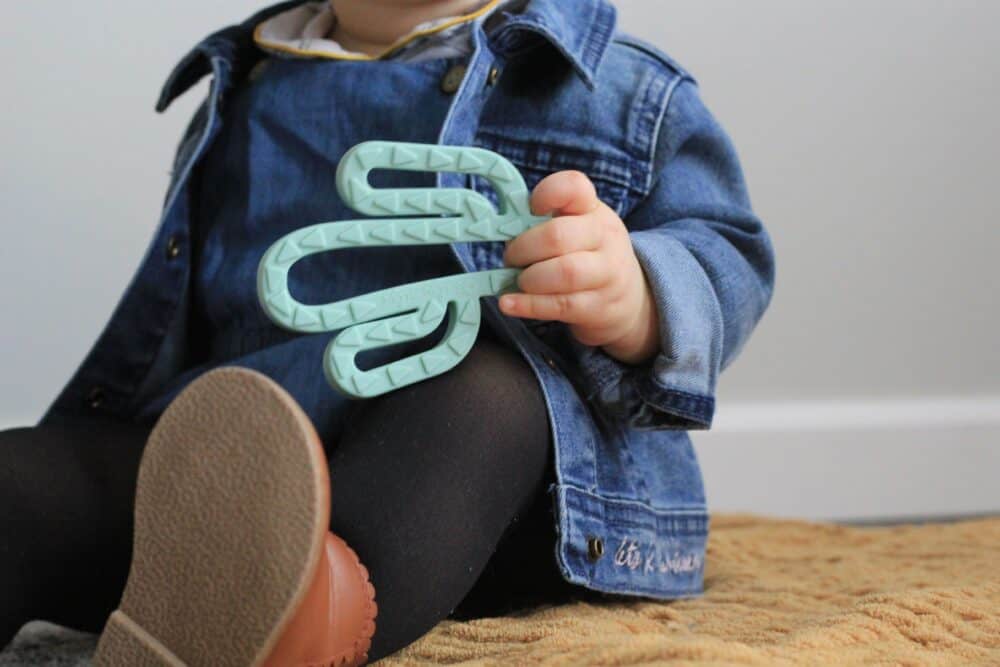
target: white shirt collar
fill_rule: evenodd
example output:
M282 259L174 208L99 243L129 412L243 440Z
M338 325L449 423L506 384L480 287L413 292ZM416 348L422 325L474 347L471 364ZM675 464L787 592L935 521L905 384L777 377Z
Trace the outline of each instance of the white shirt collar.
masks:
M409 61L465 55L471 51L467 30L474 21L485 18L502 5L509 4L512 0L484 0L476 10L468 14L441 18L418 25L377 58L361 53L349 51L330 37L336 24L336 17L329 0L318 0L302 4L268 19L256 27L254 37L258 46L269 53L283 57L370 60L392 57Z

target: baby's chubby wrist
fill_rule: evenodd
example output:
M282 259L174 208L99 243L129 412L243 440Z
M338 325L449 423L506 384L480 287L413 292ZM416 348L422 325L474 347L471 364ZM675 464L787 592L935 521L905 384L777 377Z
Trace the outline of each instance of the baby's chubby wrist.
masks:
M605 353L626 364L639 365L646 362L656 354L660 347L660 330L658 313L652 291L643 273L642 275L642 296L637 307L631 324L625 327L625 333L618 339L601 347Z

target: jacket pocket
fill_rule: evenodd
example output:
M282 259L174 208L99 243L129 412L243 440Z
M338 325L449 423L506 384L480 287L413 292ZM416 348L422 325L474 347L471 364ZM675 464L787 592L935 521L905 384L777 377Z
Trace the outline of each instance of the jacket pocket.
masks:
M477 138L477 145L497 153L510 160L522 175L530 193L543 178L558 171L573 170L586 174L594 184L598 195L601 200L623 217L634 203L630 199L630 186L632 182L632 175L627 167L607 157L598 150L584 150L556 145L549 142L532 142L481 132ZM472 180L474 188L495 203L496 197L489 183L484 179L476 177Z

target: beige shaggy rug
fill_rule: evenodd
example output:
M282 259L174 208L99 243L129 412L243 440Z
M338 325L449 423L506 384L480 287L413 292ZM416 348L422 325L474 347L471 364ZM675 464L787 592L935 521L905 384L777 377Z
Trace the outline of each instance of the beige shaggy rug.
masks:
M737 516L718 516L713 519L704 598L668 603L607 601L537 609L515 617L444 623L406 650L377 664L384 666L436 664L542 665L645 665L665 663L699 665L1000 665L1000 519L889 528L858 528Z
M886 528L861 528L736 516L714 516L704 598L668 603L614 599L535 609L515 616L462 622L446 621L408 649L377 664L384 666L463 664L477 665L736 665L1000 665L1000 519ZM45 665L55 667L86 665L95 639L36 623L26 628L13 647L0 655L0 666Z

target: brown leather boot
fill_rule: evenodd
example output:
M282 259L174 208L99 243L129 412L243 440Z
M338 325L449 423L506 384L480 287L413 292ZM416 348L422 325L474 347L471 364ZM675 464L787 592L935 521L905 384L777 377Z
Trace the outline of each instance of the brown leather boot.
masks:
M97 649L95 664L119 667L166 666L294 667L363 664L367 659L377 609L367 571L351 548L328 531L330 494L326 457L312 424L291 396L267 377L251 370L230 367L213 371L196 380L169 406L150 436L139 473L136 502L134 550L131 571L119 609L111 615Z
M290 665L316 667L356 666L365 663L374 630L375 607L373 586L368 580L368 573L353 550L342 539L328 532L319 565L311 586L292 620L286 627L263 667L286 667Z

